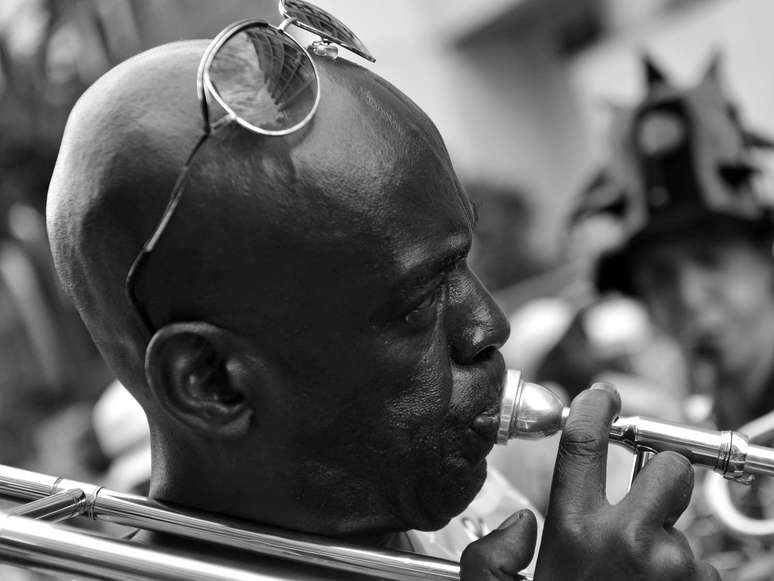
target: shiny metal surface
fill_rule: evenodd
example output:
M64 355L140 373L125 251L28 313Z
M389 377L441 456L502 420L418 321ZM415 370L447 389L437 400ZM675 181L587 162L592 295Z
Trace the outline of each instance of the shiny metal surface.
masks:
M66 528L24 517L0 514L0 558L16 565L29 567L54 573L70 574L88 578L115 581L268 581L277 578L239 568L207 562L178 551L155 551L138 545L74 531Z
M540 385L523 381L521 372L513 370L507 370L501 397L501 410L497 441L498 444L505 444L510 439L517 437L521 439L540 439L551 435L562 429L570 409L565 409L561 401L549 390Z
M715 516L727 529L745 539L752 537L769 537L774 536L774 519L758 519L747 516L738 509L731 498L728 481L713 473L709 473L705 477L703 491L707 504L711 509ZM750 442L747 447L745 466L756 474L765 474L774 476L774 449L761 446ZM774 435L774 412L771 412L741 427L739 431L748 436L751 442L760 441L770 441Z
M459 579L459 563L395 551L377 550L292 532L278 530L178 508L170 508L146 498L102 489L97 497L93 509L96 518L145 529L172 534L240 549L263 555L339 570L401 581Z
M68 519L83 514L87 507L85 493L79 489L65 491L27 503L7 512L10 516L22 516L35 519L46 520L50 522L56 522Z
M9 466L4 466L2 472L2 479L0 479L0 495L26 499L33 499L42 498L54 494L57 487L57 483L62 479L57 477L16 468Z
M514 429L512 425L516 415L518 402L523 390L523 384L520 371L514 370L507 370L505 382L502 390L500 412L498 427L497 440L497 444L505 444L509 440Z
M74 481L0 465L0 495L39 502L14 509L21 514L28 513L43 514L73 503L77 496L79 506L76 512L98 519L239 549L263 556L273 557L332 570L400 581L439 581L459 579L459 563L402 552L366 548L329 539L263 527L217 516L163 505L145 497L119 493L91 484L82 484L89 491L72 490ZM36 557L27 555L24 560L15 544L20 528L33 544L38 541L32 537L49 532L54 537L44 541L41 550L47 553L56 550L46 548L50 543L57 547L58 529L29 529L13 520L14 516L5 515L5 534L0 530L0 557L32 566ZM178 577L154 577L144 573L134 577L95 577L109 579L174 579ZM184 577L180 579L220 579L220 577ZM104 545L106 556L117 547ZM68 546L59 547L66 555ZM51 562L58 562L62 557L56 556ZM62 537L67 544L72 537Z
M740 432L710 430L637 416L616 418L611 427L610 439L635 451L659 452L671 450L683 455L693 463L711 468L728 479L746 483L756 474L774 475L774 450L760 446L748 444L748 437ZM537 384L524 382L520 375L508 373L506 381L518 381L517 390L507 383L503 389L503 405L510 417L510 439L517 438L533 439L550 435L563 428L569 411L551 391ZM498 436L498 444L502 442Z
M745 465L748 470L756 474L764 474L774 476L774 450L766 447L750 444L748 446L747 457Z

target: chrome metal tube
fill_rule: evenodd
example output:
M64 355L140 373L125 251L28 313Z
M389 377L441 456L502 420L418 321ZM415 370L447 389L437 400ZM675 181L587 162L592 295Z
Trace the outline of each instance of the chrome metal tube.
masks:
M96 497L93 512L96 518L154 531L167 533L239 549L262 555L365 575L400 581L439 580L459 580L459 563L395 551L380 550L353 545L320 537L254 525L208 514L199 513L177 507L173 509L149 499L102 489Z
M396 551L374 549L345 543L331 539L260 526L215 515L167 506L144 497L120 493L96 486L6 466L0 465L0 495L27 500L44 499L72 489L74 485L81 484L89 490L86 494L87 503L82 512L92 518L234 548L267 557L273 557L324 568L399 581L443 581L459 579L459 564L451 561Z
M764 537L771 538L774 533L774 518L763 519L753 518L745 514L737 507L732 499L728 481L714 473L707 473L704 479L703 493L707 505L722 525L731 532L739 535L741 539L748 540L754 537ZM774 410L745 424L739 431L749 436L752 441L762 440L770 441L774 432ZM747 465L758 467L760 473L767 471L774 462L774 450L750 444L748 451L747 460Z
M774 449L751 444L748 447L746 463L746 468L751 472L757 474L764 474L774 476Z
M60 492L25 504L8 511L9 516L22 516L34 519L46 520L50 522L57 522L81 515L86 509L86 495L81 489Z
M156 551L134 544L83 533L29 518L0 513L0 559L13 564L54 573L61 573L108 581L146 581L150 580L167 581L276 581L283 577L267 575L239 568L209 562L180 551Z
M742 482L749 482L755 474L774 475L774 449L749 444L746 435L731 431L715 431L636 416L618 418L613 422L610 433L610 440L639 451L658 452L670 450L682 454L693 463L711 468L726 478ZM519 372L509 370L503 391L498 440L501 445L514 438L524 438L531 439L548 436L563 428L569 411L551 391L537 384L524 382Z

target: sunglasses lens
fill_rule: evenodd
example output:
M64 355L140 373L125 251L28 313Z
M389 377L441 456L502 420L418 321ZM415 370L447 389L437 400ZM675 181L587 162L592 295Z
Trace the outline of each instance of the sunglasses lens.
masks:
M264 131L279 132L293 130L307 119L314 109L318 92L318 80L311 60L302 48L289 36L261 22L244 28L229 38L217 51L210 66L210 79L218 96L239 118Z
M280 0L280 11L285 18L294 18L295 24L335 43L371 61L375 60L361 41L350 29L335 17L320 8L301 0Z

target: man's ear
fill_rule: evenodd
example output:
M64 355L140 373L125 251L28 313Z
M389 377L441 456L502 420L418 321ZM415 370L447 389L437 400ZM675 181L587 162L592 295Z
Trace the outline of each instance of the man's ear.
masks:
M189 428L218 438L233 439L244 436L248 432L252 412L247 381L248 374L237 347L238 343L231 332L205 322L177 322L165 326L155 333L146 350L145 370L151 392L166 413Z

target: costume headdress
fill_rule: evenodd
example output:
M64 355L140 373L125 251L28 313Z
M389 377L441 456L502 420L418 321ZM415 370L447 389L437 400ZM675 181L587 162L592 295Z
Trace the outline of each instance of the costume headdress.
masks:
M647 90L643 99L632 108L617 108L611 125L609 161L582 192L571 218L575 224L593 215L607 214L618 222L622 232L623 246L599 259L596 284L600 290L629 291L626 270L627 256L632 247L658 236L680 235L692 229L700 228L719 217L770 223L774 201L762 182L763 171L756 159L762 149L774 149L774 143L743 126L737 108L725 95L719 79L719 58L714 57L699 84L687 89L677 89L649 56L643 58Z

